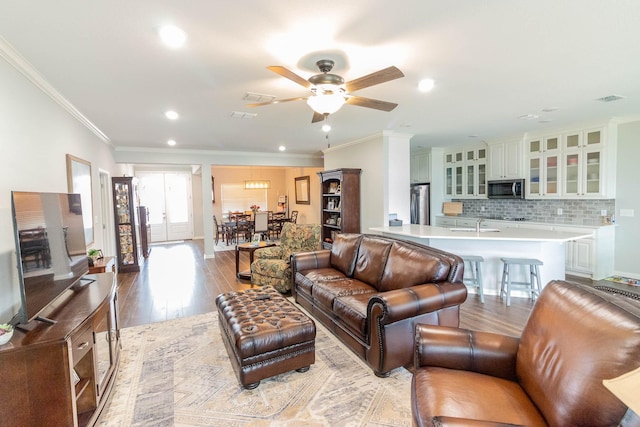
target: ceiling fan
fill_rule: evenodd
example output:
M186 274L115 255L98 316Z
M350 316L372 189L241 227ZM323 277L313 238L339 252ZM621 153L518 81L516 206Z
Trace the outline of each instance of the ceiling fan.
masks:
M392 111L398 104L374 99L351 95L351 92L400 78L405 76L397 67L392 66L367 75L345 83L344 79L338 75L330 73L334 65L334 60L325 59L315 62L321 73L312 76L306 80L283 66L269 66L268 69L310 90L311 94L307 97L299 97L260 103L248 104L248 108L291 101L306 100L308 104L314 111L312 123L320 121L339 110L345 103L347 104L385 111Z

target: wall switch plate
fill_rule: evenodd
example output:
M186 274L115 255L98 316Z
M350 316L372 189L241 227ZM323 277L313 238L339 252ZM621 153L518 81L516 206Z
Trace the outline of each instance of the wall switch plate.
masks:
M606 209L602 209L600 214L601 216L605 216L607 215L607 211Z
M483 205L481 208L482 213L483 212L485 211L485 207Z
M563 213L563 212L562 208L557 208L557 215L562 215Z

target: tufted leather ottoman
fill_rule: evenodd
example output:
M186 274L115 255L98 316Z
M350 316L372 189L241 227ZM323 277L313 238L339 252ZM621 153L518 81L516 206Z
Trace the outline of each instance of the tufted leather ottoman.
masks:
M293 370L305 373L315 361L315 340L316 330L314 322L272 287L266 286L262 288L221 294L216 299L222 337L233 367L240 383L248 390L259 386L260 380Z

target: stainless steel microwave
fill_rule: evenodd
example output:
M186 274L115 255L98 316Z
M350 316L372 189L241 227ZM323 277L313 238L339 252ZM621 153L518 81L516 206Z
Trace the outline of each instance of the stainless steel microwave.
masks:
M525 179L511 179L509 180L504 180L488 181L488 198L495 199L525 199Z

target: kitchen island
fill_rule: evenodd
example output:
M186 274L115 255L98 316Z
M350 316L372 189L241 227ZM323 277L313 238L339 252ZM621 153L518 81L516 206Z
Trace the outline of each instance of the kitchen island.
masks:
M502 268L501 257L533 258L541 260L544 264L540 269L542 287L552 280L565 278L565 242L591 237L592 233L572 232L517 228L480 228L480 232L472 228L454 227L450 228L411 224L395 227L386 226L369 228L370 231L391 237L412 241L460 255L479 255L484 257L483 280L485 294L498 295L502 276ZM528 268L512 269L512 281L523 281L528 279ZM513 296L526 295L526 293L514 291Z

